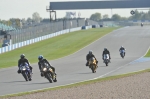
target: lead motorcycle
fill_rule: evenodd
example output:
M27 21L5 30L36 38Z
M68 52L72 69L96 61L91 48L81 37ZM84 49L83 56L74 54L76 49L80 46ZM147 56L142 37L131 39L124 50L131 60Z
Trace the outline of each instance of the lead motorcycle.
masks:
M41 64L42 69L41 67L41 72L45 77L46 78L48 79L50 83L55 82L57 82L56 76L53 70L52 71L52 67L51 69L48 64L44 62Z
M30 69L27 63L23 64L20 66L20 71L22 75L26 81L31 81L32 79L32 74Z
M89 68L91 68L92 72L95 73L98 66L97 65L96 59L93 57L89 60Z
M109 62L110 62L109 56L110 55L106 54L104 56L104 62L106 65L107 67Z
M143 23L141 23L141 27L143 27Z

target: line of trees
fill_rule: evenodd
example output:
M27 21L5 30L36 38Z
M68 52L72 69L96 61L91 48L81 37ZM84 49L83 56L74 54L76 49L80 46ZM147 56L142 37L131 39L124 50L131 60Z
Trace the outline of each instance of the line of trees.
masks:
M0 18L0 23L10 26L17 27L15 28L20 28L25 25L29 25L33 23L40 23L40 22L42 19L39 14L39 13L36 12L32 14L32 18L30 18L30 17L26 19L24 17L23 19L17 18L11 18L8 20L1 20Z
M118 14L114 14L110 19L108 15L109 14L106 14L102 16L101 13L95 13L90 16L90 19L96 21L101 21L99 20L107 21L114 20L112 21L117 21L132 20L150 20L150 10L147 12L140 12L137 10L135 10L135 14L129 17L122 17ZM18 28L22 28L22 26L34 24L32 23L40 23L41 21L45 22L45 21L49 22L49 19L42 19L39 14L39 13L36 12L32 14L32 18L28 17L30 18L24 19L26 18L21 19L17 18L12 18L8 20L1 20L0 18L0 23L10 26L12 26Z
M135 10L135 14L129 17L122 17L118 14L113 14L111 18L109 18L108 14L106 14L102 16L101 13L95 13L90 16L90 19L96 21L104 20L105 21L113 20L114 21L118 21L131 20L150 20L150 10L147 12L140 12L137 10Z

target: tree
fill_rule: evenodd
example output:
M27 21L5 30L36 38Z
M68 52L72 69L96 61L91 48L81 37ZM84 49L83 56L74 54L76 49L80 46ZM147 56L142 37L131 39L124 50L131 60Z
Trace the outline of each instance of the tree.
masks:
M40 14L36 12L32 14L32 18L34 22L39 23L40 23L41 19L40 15L38 15Z
M148 12L149 20L150 18L150 9Z
M29 16L29 18L27 18L27 24L32 24L32 20Z
M116 21L120 21L121 20L121 16L117 14L115 14L112 16L112 20Z
M126 17L121 17L121 20L128 20L128 18Z
M150 17L150 9L148 12L148 13Z
M27 22L26 22L25 18L22 18L21 21L22 26L26 25Z
M8 19L7 24L8 26L12 26L12 22L9 20Z
M108 14L104 14L106 15L103 15L103 19L109 19L109 18Z
M16 24L16 25L19 29L21 27L20 20L18 17L16 20L15 18Z
M150 18L150 17L148 13L145 13L142 17L143 20L149 20Z
M142 17L143 12L141 12L141 13L136 10L135 13L135 14L134 18L138 20L140 20Z
M137 11L139 10L135 10L135 14L129 18L133 19L131 20L141 20L142 18L143 12L141 13Z
M94 13L96 14L92 14L90 18L92 20L96 21L100 21L101 17L101 13Z

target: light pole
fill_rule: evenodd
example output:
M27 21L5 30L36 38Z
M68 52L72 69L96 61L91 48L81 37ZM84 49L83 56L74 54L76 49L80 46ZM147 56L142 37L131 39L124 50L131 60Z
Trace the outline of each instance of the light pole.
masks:
M50 13L50 23L52 20L52 13L54 13L55 17L54 21L55 20L56 22L56 11L52 10L50 10L50 9L47 5L46 10L46 11Z

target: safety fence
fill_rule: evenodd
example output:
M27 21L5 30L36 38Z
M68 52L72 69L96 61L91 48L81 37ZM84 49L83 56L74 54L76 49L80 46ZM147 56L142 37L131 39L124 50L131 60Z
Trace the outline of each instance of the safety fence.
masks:
M11 51L18 48L28 45L33 44L33 43L48 39L49 38L50 38L60 35L67 33L68 33L80 30L83 28L81 27L76 27L78 28L74 28L62 30L54 33L49 34L42 36L27 40L17 43L7 46L0 48L0 54L10 51ZM85 30L86 29L92 28L92 26L86 26Z
M45 35L46 35L57 32L63 30L79 27L84 26L86 26L98 24L97 22L90 20L86 20L83 18L79 18L77 19L72 19L66 20L68 19L63 20L59 20L59 21L42 23L35 25L30 26L27 28L20 29L15 31L10 31L7 33L11 35L12 44L18 43L24 41L35 38ZM0 40L0 44L3 43L4 38L2 34L0 37L1 38Z

